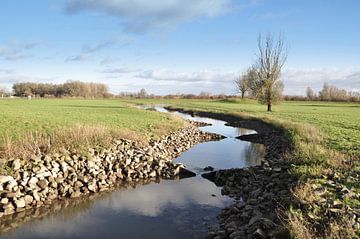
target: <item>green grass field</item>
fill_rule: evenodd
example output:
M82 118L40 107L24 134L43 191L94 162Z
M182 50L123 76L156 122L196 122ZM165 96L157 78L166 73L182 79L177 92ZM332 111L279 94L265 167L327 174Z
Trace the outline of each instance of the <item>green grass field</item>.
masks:
M147 140L151 138L157 138L161 135L176 129L182 125L179 120L175 120L168 115L158 113L135 108L123 101L117 100L93 100L71 99L36 99L32 100L18 99L4 99L0 101L0 147L6 140L11 139L14 145L19 140L19 144L23 144L26 135L33 134L44 136L53 134L58 135L63 134L64 130L79 125L87 127L102 127L108 130L130 132L137 136L136 138ZM74 137L69 134L62 137ZM86 137L86 135L79 135L79 137Z

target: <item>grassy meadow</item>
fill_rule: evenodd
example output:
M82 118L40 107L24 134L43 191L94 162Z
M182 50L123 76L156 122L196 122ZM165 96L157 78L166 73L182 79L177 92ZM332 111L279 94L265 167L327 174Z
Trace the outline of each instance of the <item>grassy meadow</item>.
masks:
M290 120L288 121L310 124L316 126L324 135L326 142L329 147L343 152L349 154L353 154L360 157L360 104L354 103L315 102L302 101L300 102L293 102L289 101L273 106L273 112L270 113L266 112L266 106L258 104L256 101L250 100L192 100L186 100L141 100L140 103L163 103L182 108L204 111L218 112L236 114L244 114L256 117L279 119Z
M123 137L143 141L145 142L152 138L156 138L182 126L182 122L167 115L138 109L123 101L117 100L94 100L72 99L35 99L31 100L19 99L4 99L0 101L0 144L3 157L29 156L40 146L51 144L54 149L58 149L62 146L66 145L70 147L86 147L92 144L103 144L108 142L111 137Z

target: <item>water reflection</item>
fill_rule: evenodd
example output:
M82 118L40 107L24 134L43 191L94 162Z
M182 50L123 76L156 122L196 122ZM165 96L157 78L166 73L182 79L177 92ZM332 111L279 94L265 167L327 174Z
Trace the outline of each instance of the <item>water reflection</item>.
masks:
M165 237L169 238L200 237L206 233L207 226L215 223L216 217L220 210L231 202L227 197L222 197L220 189L210 182L198 177L180 180L168 180L133 188L119 189L109 194L104 194L98 197L69 201L65 204L63 200L56 205L49 208L41 208L33 218L34 213L24 212L22 219L27 218L31 220L18 229L13 230L9 229L16 227L16 217L2 222L2 238L97 238L101 237L108 238L145 238L160 238ZM45 220L39 219L44 216Z
M196 177L179 180L163 180L159 183L144 182L130 185L114 190L110 193L105 193L93 195L80 199L62 200L55 204L37 209L32 209L6 218L2 218L0 224L0 238L138 238L204 238L209 226L216 223L216 216L220 210L232 202L229 198L221 195L220 189L211 182L201 177L200 174L205 166L211 166L217 169L240 167L246 167L258 164L264 154L264 146L235 139L239 135L257 133L252 130L226 126L226 122L207 118L195 117L180 113L174 113L184 118L213 124L209 126L201 127L202 130L223 135L228 138L219 141L202 143L197 145L181 155L176 161L183 163L191 170L200 173ZM163 108L157 107L157 111L168 112Z

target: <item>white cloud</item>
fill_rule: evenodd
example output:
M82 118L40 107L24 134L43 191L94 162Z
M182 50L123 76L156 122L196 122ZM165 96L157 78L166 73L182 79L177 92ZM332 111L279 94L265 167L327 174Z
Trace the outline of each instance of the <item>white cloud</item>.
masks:
M125 0L104 0L100 1L96 0L68 0L66 6L66 13L73 14L85 11L100 12L112 16L118 17L125 31L140 33L155 29L171 28L180 23L203 17L214 17L222 14L230 10L233 0L165 0L161 1L155 0L135 0L131 1Z
M105 74L104 81L108 83L113 92L126 91L137 91L141 88L146 88L149 92L157 94L182 93L199 93L202 91L210 92L215 94L220 93L232 94L236 93L234 82L235 77L241 72L235 71L213 70L185 71L165 69L136 70L129 68L110 68L100 72ZM298 95L304 95L306 91L306 87L310 86L316 91L320 90L324 82L328 83L349 91L360 91L360 70L352 69L332 69L328 68L318 69L296 69L285 69L281 77L285 84L285 94Z
M292 69L288 69L284 71L281 77L285 84L285 90L287 94L298 95L305 95L306 87L310 86L316 91L320 90L325 82L343 89L350 91L360 91L360 69L348 69L326 68L302 69Z
M226 71L211 70L191 71L177 71L165 69L158 70L145 70L134 76L145 79L151 79L157 81L163 81L188 83L201 82L220 82L224 83L229 82L233 82L235 78L238 73L233 71L226 72Z
M76 61L83 61L91 59L91 56L95 53L100 51L104 49L112 47L116 45L121 46L126 46L132 43L133 39L129 37L123 37L119 38L115 38L102 41L92 45L88 44L84 44L82 48L81 53L77 55L71 56L65 59L65 62Z
M27 52L38 45L38 43L34 42L23 43L15 42L11 42L1 46L0 47L0 58L3 58L4 60L13 61L21 59L26 58L32 57L33 56Z

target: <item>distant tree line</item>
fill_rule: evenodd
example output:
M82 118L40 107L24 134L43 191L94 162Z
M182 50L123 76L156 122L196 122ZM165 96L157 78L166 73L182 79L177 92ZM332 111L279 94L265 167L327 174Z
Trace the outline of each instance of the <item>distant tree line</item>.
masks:
M317 94L311 87L307 87L306 92L306 96L285 96L285 100L300 101L324 101L345 102L360 102L360 92L351 91L347 91L343 89L341 89L335 86L324 83L323 87Z
M198 94L180 94L182 93L174 94L162 95L148 94L145 89L142 89L138 92L122 92L120 93L115 97L120 98L140 98L161 99L221 99L232 98L236 97L234 95L216 94L212 94L208 92L203 91Z
M31 96L42 97L73 97L96 98L102 98L112 96L108 91L107 85L99 83L92 83L77 81L68 81L62 84L39 83L27 82L19 83L15 83L13 86L14 95L21 97Z

